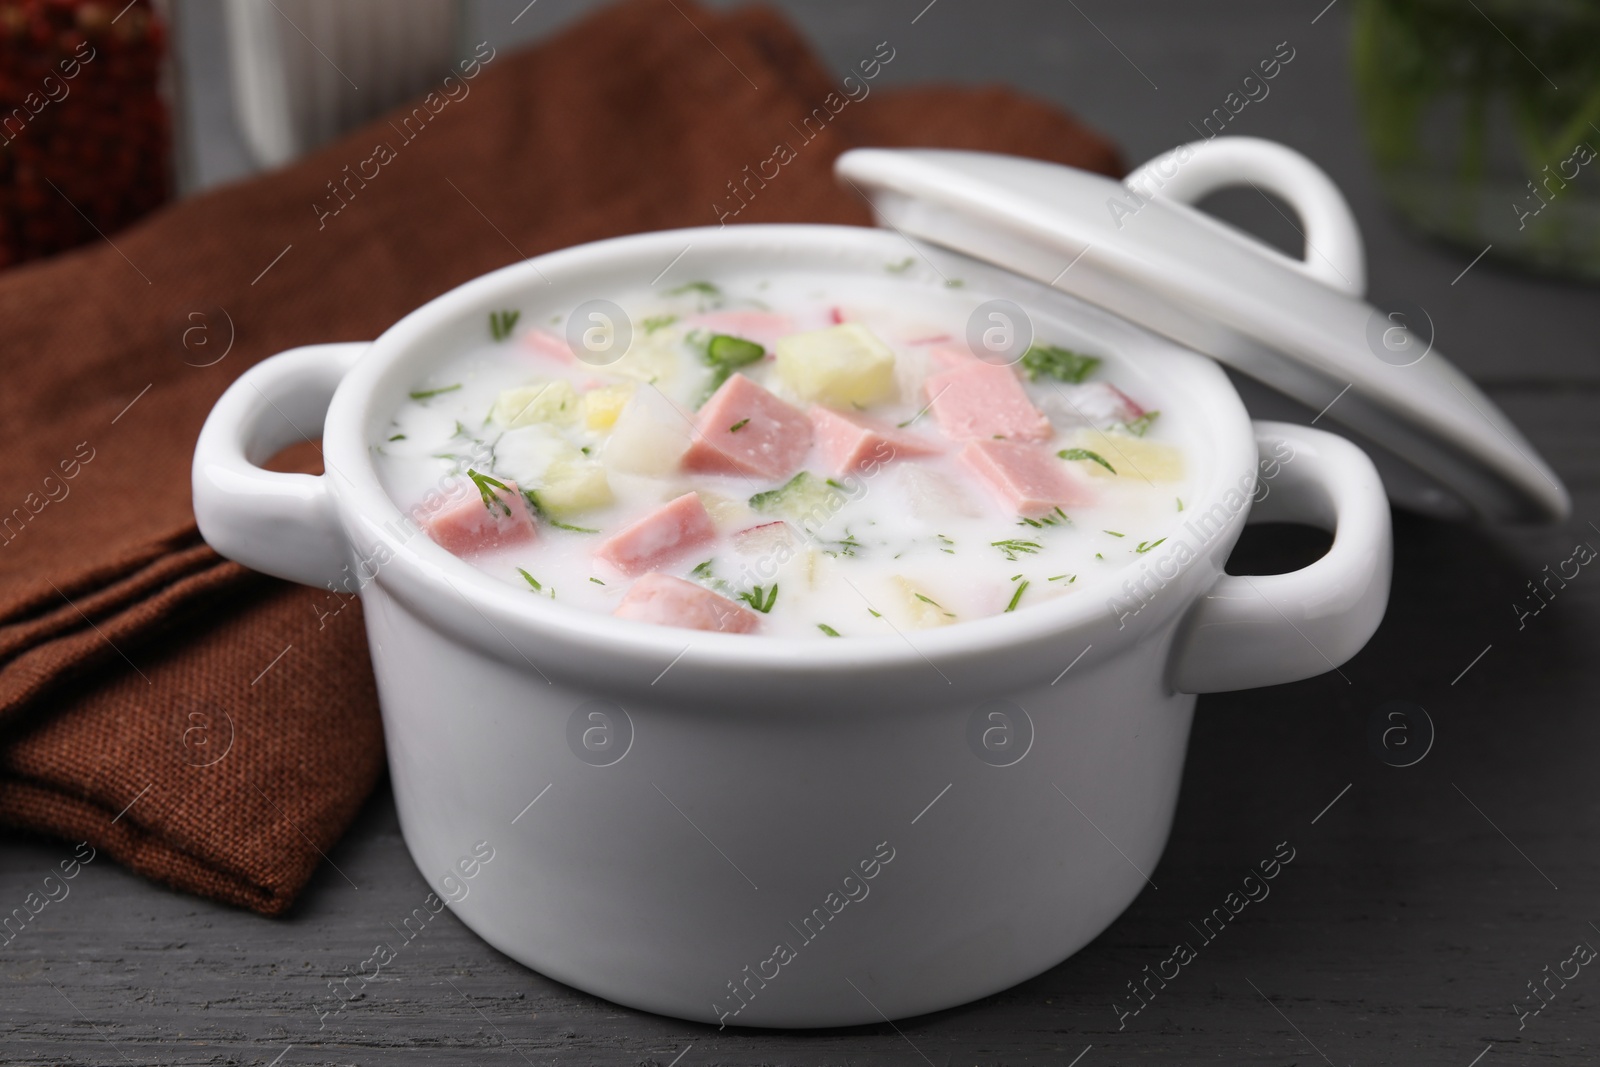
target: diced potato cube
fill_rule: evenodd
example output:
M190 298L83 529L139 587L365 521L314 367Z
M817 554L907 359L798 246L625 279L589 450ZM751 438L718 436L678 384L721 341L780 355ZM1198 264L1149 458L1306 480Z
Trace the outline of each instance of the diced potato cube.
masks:
M563 378L551 381L505 390L498 395L490 413L491 420L509 429L539 423L566 425L574 421L578 412L578 397L571 383Z
M586 429L593 431L611 430L634 390L633 385L614 385L594 389L582 395L580 405Z
M779 339L776 345L776 368L779 377L788 388L803 400L841 407L863 407L892 398L896 391L894 353L865 327L857 323L843 323L825 329L792 335Z
M946 625L957 621L956 617L914 582L897 575L891 580L901 599L899 614L913 627L923 629Z
M697 493L704 507L715 523L721 528L736 526L745 527L750 525L758 519L754 512L746 503L719 494L699 489Z
M555 461L578 451L553 428L546 424L536 424L505 431L495 444L495 468L512 478L520 485L529 488L539 485L544 479L548 469Z
M680 362L678 347L680 340L677 329L668 329L652 335L642 335L636 331L626 353L614 363L596 368L606 372L648 384L668 381L676 375Z
M637 390L621 412L605 445L603 459L608 468L617 472L660 476L675 472L690 444L693 427L692 419L669 401L655 388L645 387Z
M544 479L537 489L537 498L542 509L556 519L606 506L612 502L613 497L604 466L598 461L589 458L574 450L572 455L559 458L547 468Z
M962 482L948 477L928 467L909 462L896 468L896 476L909 502L911 514L918 518L929 522L938 523L952 516L980 517L985 513L984 505L972 496Z
M1115 475L1093 459L1080 459L1072 463L1080 472L1092 478L1122 477L1155 482L1177 481L1184 477L1185 469L1183 452L1172 444L1150 440L1119 432L1085 428L1073 435L1073 446L1094 452L1115 469Z

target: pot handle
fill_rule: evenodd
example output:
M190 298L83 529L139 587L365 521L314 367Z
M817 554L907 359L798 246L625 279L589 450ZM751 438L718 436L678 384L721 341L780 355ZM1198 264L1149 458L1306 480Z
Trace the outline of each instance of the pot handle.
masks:
M192 471L193 508L202 537L220 554L253 569L303 584L324 587L341 579L348 564L347 544L337 519L326 476L273 472L258 465L289 444L319 437L336 387L371 343L365 342L305 346L282 352L250 368L231 385L212 409L199 436Z
M1304 228L1305 258L1282 257L1289 265L1333 288L1359 298L1364 296L1366 284L1363 242L1352 211L1336 185L1325 172L1305 156L1277 142L1253 137L1221 137L1184 144L1142 165L1124 179L1124 184L1140 195L1163 197L1190 206L1219 189L1248 184L1279 195L1293 207ZM1281 256L1277 250L1258 242L1262 251Z
M1169 675L1172 687L1180 692L1201 693L1255 688L1310 678L1337 668L1362 648L1381 623L1387 603L1392 567L1392 532L1388 502L1373 463L1357 446L1334 434L1295 424L1259 421L1253 424L1262 464L1247 522L1287 521L1313 525L1334 533L1333 543L1322 558L1302 569L1280 575L1242 576L1222 574L1190 610L1176 637Z

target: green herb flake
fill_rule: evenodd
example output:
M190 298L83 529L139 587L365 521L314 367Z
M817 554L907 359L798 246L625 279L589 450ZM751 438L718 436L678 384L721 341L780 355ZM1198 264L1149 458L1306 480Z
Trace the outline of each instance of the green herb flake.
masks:
M1082 448L1068 448L1058 452L1058 458L1073 461L1091 461L1098 464L1114 475L1116 474L1115 468L1106 460L1096 452Z
M512 514L510 505L496 495L494 490L511 491L504 483L492 477L468 468L466 473L478 489L486 509L494 516L498 508L503 516L508 517Z
M881 618L882 616L880 613L873 609L869 608L869 614L876 618Z
M413 390L408 395L412 400L421 401L430 399L436 396L460 390L462 386L460 382L451 385L430 389Z
M1184 503L1181 498L1175 498L1177 505L1177 511L1181 513L1184 509Z
M1015 611L1024 593L1029 586L1029 582L1024 580L1017 588L1006 609L1004 609L1006 613Z
M956 278L958 279L950 279L946 280L945 285L948 288L961 288L965 286L965 281L962 279Z
M756 585L753 590L739 594L738 599L742 600L755 610L764 614L770 613L775 604L779 587L775 582L769 589L764 591L762 586Z
M1140 542L1135 549L1136 553L1143 554L1150 551L1164 542L1167 538L1163 537L1152 542Z
M699 295L711 297L721 297L722 293L719 287L712 283L705 281L692 281L667 291L665 295L674 296L695 293Z
M489 312L489 328L492 339L498 343L509 338L516 323L520 317L520 311L514 310L503 310Z
M729 433L736 433L743 429L750 422L750 418L746 417L731 425L729 428Z
M1054 576L1047 579L1049 581L1055 581L1066 580L1070 584L1075 581L1075 575L1065 574Z
M719 592L726 593L732 593L728 582L714 574L713 569L714 559L707 559L693 568L690 572L690 577Z
M1022 517L1017 524L1037 529L1061 525L1071 521L1058 505L1054 510L1054 514L1047 514L1037 518L1027 517Z
M1102 532L1118 538L1122 538L1126 536L1124 533L1107 529Z
M906 428L915 422L931 408L931 401L930 404L926 405L909 418L897 424L897 428Z
M1074 384L1082 383L1103 361L1097 357L1089 356L1058 346L1034 344L1021 357L1021 365L1030 380L1036 380L1042 375L1048 375L1061 381Z
M761 360L765 354L764 347L753 341L726 334L714 334L702 341L698 336L691 337L691 342L701 346L703 360L713 371L702 402L709 397L739 369Z
M408 439L406 434L398 433L390 436L387 440L391 442Z
M1141 437L1145 435L1156 418L1160 415L1160 411L1147 411L1133 420L1122 424L1124 429L1133 436Z
M827 624L818 622L817 626L819 630L829 637L837 638L841 636L839 632Z
M525 580L534 592L543 592L543 587L540 582L536 579L525 569L518 567L517 569L519 573Z
M644 318L641 324L648 336L677 322L679 317L675 314L664 314Z
M992 547L999 548L1006 556L1008 560L1014 561L1018 558L1018 554L1031 554L1039 552L1043 547L1039 542L1015 539L1007 539L990 543Z
M539 499L535 490L523 490L522 494L530 509L540 521L555 528L577 533L590 534L599 533L598 529L581 527L559 521L550 516Z
M884 266L885 271L892 274L903 274L913 266L915 261L914 257L909 256L904 259L896 263L889 263Z
M589 580L591 582L598 585L604 586L606 583L596 577L590 577Z

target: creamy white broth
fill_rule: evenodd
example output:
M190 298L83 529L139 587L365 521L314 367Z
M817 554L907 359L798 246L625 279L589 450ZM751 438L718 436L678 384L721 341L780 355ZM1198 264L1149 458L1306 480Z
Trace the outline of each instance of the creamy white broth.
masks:
M372 446L381 481L402 510L418 515L441 491L487 508L467 470L537 494L603 478L608 503L589 490L561 492L569 507L538 512L534 540L460 555L530 595L596 611L613 613L636 581L594 555L615 532L685 493L697 492L716 528L715 540L651 569L717 593L753 614L755 632L770 635L849 638L952 624L1085 594L1149 552L1180 525L1195 476L1170 399L1115 355L1080 340L1072 325L1030 308L1036 345L1065 347L1100 360L1079 385L1010 368L1051 426L1043 447L1090 495L1093 502L1018 516L958 456L963 444L946 438L923 384L967 350L967 320L991 295L895 275L890 269L880 278L798 273L724 279L618 298L634 330L626 356L606 367L571 359L562 341L569 309L520 308L513 326L485 324L482 344L452 356L421 382ZM792 334L827 329L841 320L862 325L894 354L889 396L863 406L825 405L943 448L942 454L896 457L845 476L828 470L815 443L800 468L811 476L801 488L774 498L794 477L681 471L674 449L693 440L695 413L714 383L703 345L712 332L744 337L724 319L707 325L699 316L747 312L788 315ZM812 408L777 371L772 330L765 330L763 357L737 371L803 412ZM1148 414L1120 421L1091 383L1113 384ZM548 405L554 422L508 428L507 413L541 414ZM621 403L614 427L589 426L589 409L613 410ZM532 386L534 392L503 400L507 391ZM574 481L571 468L586 465L589 473Z

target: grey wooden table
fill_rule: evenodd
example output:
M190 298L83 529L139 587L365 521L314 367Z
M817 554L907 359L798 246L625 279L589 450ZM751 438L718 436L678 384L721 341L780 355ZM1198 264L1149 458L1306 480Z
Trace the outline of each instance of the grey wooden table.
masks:
M1237 131L1280 139L1315 157L1345 188L1367 233L1374 299L1416 301L1433 316L1439 347L1485 386L1564 477L1576 500L1574 519L1557 529L1496 529L1397 516L1395 583L1389 615L1373 642L1342 672L1291 686L1201 699L1176 825L1155 882L1094 944L1042 976L975 1004L898 1024L819 1032L720 1031L623 1009L543 978L500 956L444 913L356 1000L330 1016L326 981L353 971L429 891L405 853L386 785L330 857L347 879L325 864L290 917L273 921L160 889L103 860L83 868L69 896L0 952L0 1062L171 1064L923 1064L1423 1064L1586 1063L1600 1058L1600 973L1548 981L1544 1002L1529 993L1586 941L1600 945L1600 795L1594 768L1600 749L1600 579L1586 570L1520 630L1511 603L1584 539L1600 546L1600 369L1595 290L1510 276L1406 237L1378 202L1347 79L1348 3L1306 2L1079 4L904 0L875 6L795 0L784 5L840 68L880 39L899 49L887 79L1005 81L1065 104L1118 137L1134 161L1172 145L1281 40L1297 50L1267 99L1239 116ZM1437 734L1426 759L1402 769L1379 760L1368 736L1379 707L1397 699L1426 708ZM58 841L0 836L0 906L21 900L72 849ZM1192 929L1283 841L1296 853L1267 898L1248 907L1210 944ZM511 27L520 2L474 4L474 29L501 43L548 31L575 9L545 0ZM1128 987L1184 940L1200 944L1197 958L1135 1016ZM1219 211L1288 244L1294 233L1251 193L1221 198ZM1237 566L1264 568L1313 545L1273 548L1251 537L1236 556Z

